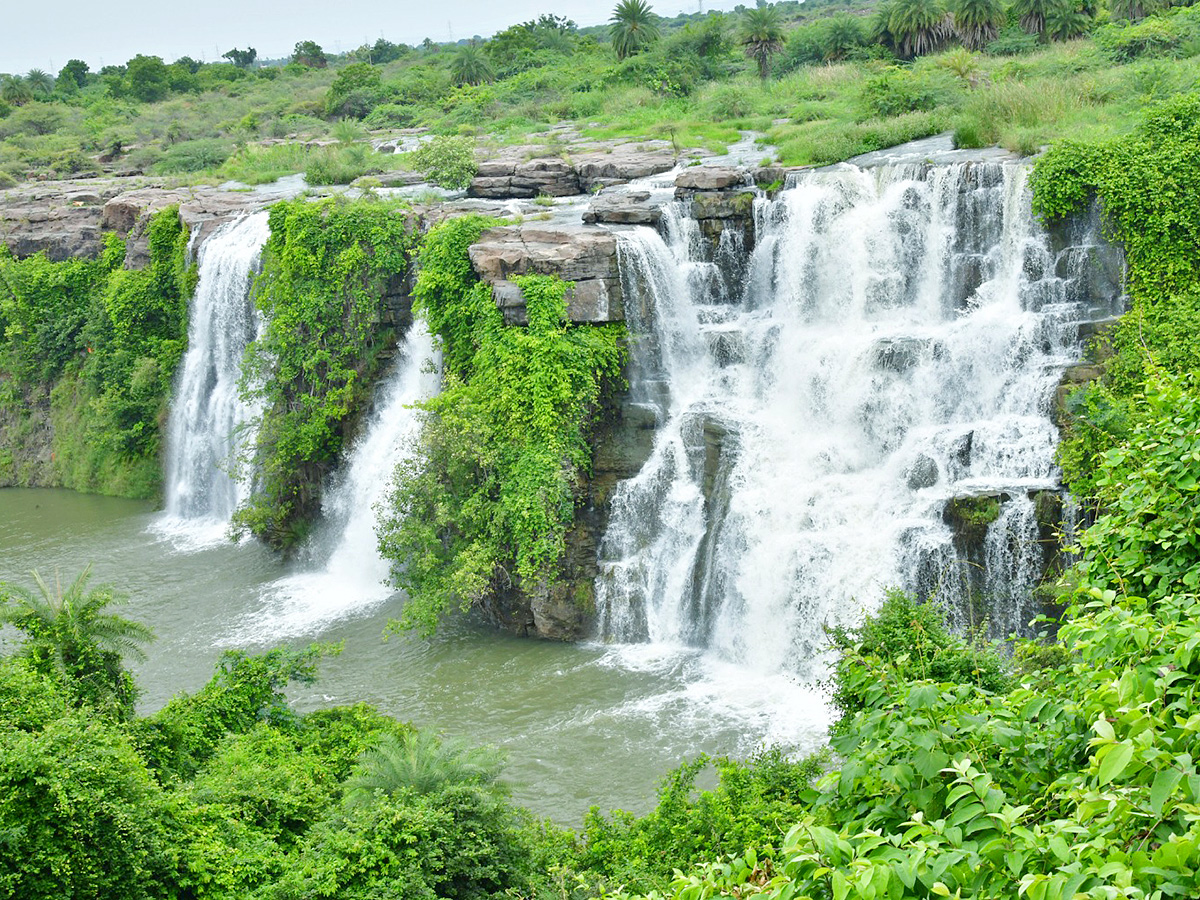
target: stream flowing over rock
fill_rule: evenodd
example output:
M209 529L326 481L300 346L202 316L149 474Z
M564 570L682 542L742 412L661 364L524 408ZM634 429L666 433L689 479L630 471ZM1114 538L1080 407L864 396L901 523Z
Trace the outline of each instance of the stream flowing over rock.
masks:
M1098 239L1093 231L1058 249L1031 217L1026 166L1000 161L943 165L885 164L872 169L844 166L798 174L776 200L754 200L752 231L702 228L695 198L718 195L738 184L732 175L707 173L680 189L683 199L664 210L663 234L645 227L619 233L625 316L632 334L631 399L661 422L651 457L636 477L616 486L596 587L601 636L611 641L704 647L724 659L765 672L786 671L803 678L820 675L826 625L853 624L893 585L939 600L962 627L981 606L993 636L1018 632L1039 609L1031 593L1048 561L1033 497L1059 489L1052 406L1063 370L1078 359L1080 322L1110 317L1120 301L1119 281L1078 289ZM967 554L943 512L956 497L985 495L997 499L974 550Z

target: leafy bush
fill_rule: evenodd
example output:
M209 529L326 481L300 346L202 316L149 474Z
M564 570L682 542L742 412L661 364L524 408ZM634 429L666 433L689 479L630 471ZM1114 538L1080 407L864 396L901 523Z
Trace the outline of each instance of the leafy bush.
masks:
M1010 683L1001 659L991 647L974 645L950 633L946 626L943 610L931 603L921 603L903 591L889 590L878 610L868 616L858 629L834 629L830 635L841 654L834 670L832 702L841 715L836 728L844 731L854 714L872 705L868 700L878 689L878 670L884 666L904 681L930 680L941 683L972 684L994 693L1006 691Z
M590 465L589 425L603 390L619 380L623 356L619 326L572 326L564 323L566 284L554 278L527 276L516 279L525 299L529 324L527 328L505 326L488 284L477 282L466 250L492 222L477 216L447 221L429 233L421 252L414 306L442 345L445 371L443 393L422 405L428 414L417 453L399 468L391 509L380 531L381 550L397 564L396 577L410 595L403 614L402 624L432 631L443 611L479 602L491 593L517 584L528 590L545 590L560 578L565 531L574 519L573 473Z
M911 70L894 67L864 82L862 94L864 103L871 115L886 118L910 112L931 110L954 102L957 93L956 86L948 74L939 72L915 72Z
M213 138L187 141L174 145L167 149L161 161L155 165L154 172L161 174L173 174L190 173L217 168L227 160L233 152L233 148L227 142Z
M477 167L474 151L475 144L471 138L463 136L436 136L422 144L409 155L414 167L432 183L448 189L465 189L474 177Z
M666 777L658 791L658 803L653 811L642 818L618 810L607 817L594 807L585 818L582 831L583 845L574 865L592 879L600 878L611 884L636 883L642 890L666 888L674 871L685 870L706 859L720 858L753 850L769 852L779 843L779 824L800 815L811 795L811 783L823 773L823 758L815 757L797 762L789 760L779 748L765 749L746 761L702 756L679 767ZM710 769L716 770L717 787L699 791L695 780Z

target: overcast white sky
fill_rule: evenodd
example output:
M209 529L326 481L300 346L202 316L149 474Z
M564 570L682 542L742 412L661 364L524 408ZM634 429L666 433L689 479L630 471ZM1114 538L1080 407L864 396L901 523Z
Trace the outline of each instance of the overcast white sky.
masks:
M617 0L422 0L393 0L221 0L53 0L46 5L20 0L3 0L6 8L0 28L0 73L22 73L37 67L55 74L70 57L84 59L95 71L102 65L123 63L137 53L162 56L168 63L183 55L214 62L229 48L254 46L261 58L287 57L298 40L315 40L328 52L344 52L382 36L393 42L415 44L427 37L440 41L490 35L510 25L550 13L574 19L581 26L606 23ZM700 0L650 0L655 13L666 16L697 10ZM702 0L704 9L732 9L740 0Z

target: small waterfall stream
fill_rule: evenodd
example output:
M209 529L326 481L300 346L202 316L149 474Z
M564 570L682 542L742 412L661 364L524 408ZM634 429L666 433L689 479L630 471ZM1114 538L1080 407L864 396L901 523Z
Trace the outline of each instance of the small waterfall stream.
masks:
M773 202L758 201L753 255L731 274L727 230L715 249L677 204L666 216L666 240L648 228L621 233L620 255L633 348L633 401L654 407L661 423L652 456L638 475L619 486L602 548L598 596L602 632L608 640L706 648L722 659L762 673L787 672L806 681L821 674L825 625L852 624L892 585L917 590L958 608L981 579L967 577L942 513L951 497L1000 495L1007 499L986 538L987 575L982 581L992 609L992 633L1009 633L1033 615L1030 594L1040 561L1032 492L1058 488L1051 400L1062 370L1078 357L1078 324L1090 311L1059 274L1046 236L1031 218L1025 166L977 164L834 169L807 173Z
M308 552L309 564L303 571L282 578L264 590L261 610L235 627L235 641L269 642L315 631L337 619L369 611L394 593L387 583L389 564L377 551L375 507L388 491L396 467L411 449L420 429L420 413L413 405L434 396L441 386L436 353L425 324L417 319L399 345L391 374L378 387L375 413L350 449L340 476L327 488L322 506L323 520Z
M266 211L244 216L223 225L199 246L199 280L189 311L188 349L182 361L168 423L166 466L166 513L156 525L161 532L190 546L225 540L231 514L245 498L248 486L233 477L239 453L249 440L246 430L258 412L241 398L238 389L243 355L248 344L255 338L262 322L248 295L269 231Z

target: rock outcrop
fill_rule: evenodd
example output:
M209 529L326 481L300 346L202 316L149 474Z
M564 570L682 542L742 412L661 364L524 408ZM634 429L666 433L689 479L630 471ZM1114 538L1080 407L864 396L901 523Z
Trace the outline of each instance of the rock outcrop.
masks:
M195 233L198 228L201 239L221 223L241 212L261 208L265 200L253 194L224 191L209 187L170 189L142 182L131 187L129 179L90 179L75 181L34 183L0 192L0 239L16 257L26 257L43 251L50 260L98 257L102 251L104 234L113 232L127 240L126 268L142 268L148 261L146 226L154 212L178 203L182 220Z
M492 285L494 297L509 324L527 324L525 301L513 278L528 274L555 275L571 283L567 298L569 321L576 323L600 323L622 321L624 317L615 236L603 230L578 226L554 226L523 224L493 228L482 233L479 241L468 250L472 266L481 279Z
M676 153L669 143L660 141L643 144L615 143L573 143L552 151L538 146L509 148L480 162L478 171L468 190L468 197L487 199L531 198L541 195L553 197L571 196L669 171L676 165Z

